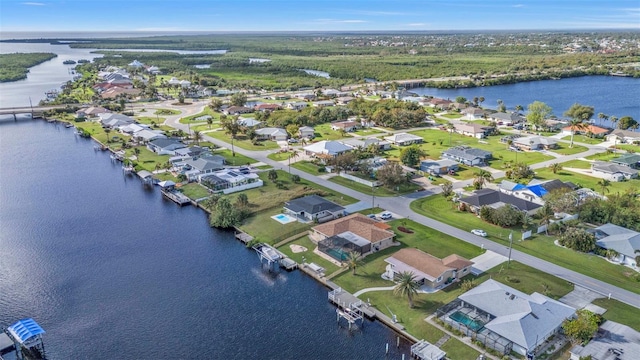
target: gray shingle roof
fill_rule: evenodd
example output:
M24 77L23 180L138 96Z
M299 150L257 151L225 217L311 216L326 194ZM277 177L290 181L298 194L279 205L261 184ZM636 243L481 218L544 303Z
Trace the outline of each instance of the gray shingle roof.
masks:
M482 189L474 192L474 194L460 199L460 201L479 207L487 205L491 205L497 203L503 203L512 205L523 211L530 211L541 207L541 205L498 191L490 189Z
M322 211L338 212L339 211L344 210L344 207L336 204L317 195L310 195L307 196L291 200L285 203L285 208L286 208L296 213L299 213L303 211L310 214L316 214Z

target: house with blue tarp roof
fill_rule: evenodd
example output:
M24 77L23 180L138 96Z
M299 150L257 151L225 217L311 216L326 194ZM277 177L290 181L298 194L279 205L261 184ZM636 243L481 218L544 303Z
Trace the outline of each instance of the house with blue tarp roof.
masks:
M558 189L564 188L572 191L577 189L576 185L570 182L563 182L557 179L542 181L534 179L529 184L525 185L505 180L499 186L499 190L504 193L515 196L522 199L539 204L544 204L543 197L548 194L548 193Z

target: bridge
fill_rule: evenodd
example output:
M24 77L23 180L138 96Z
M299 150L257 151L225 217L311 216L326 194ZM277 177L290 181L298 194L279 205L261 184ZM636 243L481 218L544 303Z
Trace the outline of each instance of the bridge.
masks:
M5 115L13 115L15 121L17 118L17 114L31 114L32 118L41 118L44 116L44 112L50 110L55 109L66 108L69 104L63 104L61 105L55 105L19 107L14 107L0 108L0 116Z

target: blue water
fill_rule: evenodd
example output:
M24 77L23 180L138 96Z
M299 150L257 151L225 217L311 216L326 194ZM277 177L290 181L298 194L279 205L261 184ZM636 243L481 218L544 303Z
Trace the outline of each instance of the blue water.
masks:
M384 358L384 343L395 344L396 335L378 322L366 322L363 330L349 331L345 324L336 323L335 308L327 301L327 289L299 271L274 273L262 268L255 253L234 239L232 233L210 229L204 212L194 207L179 207L162 197L157 189L145 188L137 178L123 176L119 164L112 163L107 153L93 151L93 141L75 137L71 129L33 120L14 121L0 121L0 297L0 326L8 326L19 318L32 317L47 331L44 337L48 355L53 359L359 359ZM400 351L391 345L391 359L399 359L402 353L409 355L408 342L402 341Z
M604 76L589 76L584 77L527 82L513 84L484 87L452 89L419 88L410 90L422 95L427 95L454 100L458 96L463 96L470 101L475 97L483 96L486 100L480 106L491 108L496 108L498 99L502 100L508 109L513 109L518 105L522 105L526 111L527 105L537 100L544 102L552 108L555 115L559 117L576 102L585 105L594 106L595 110L594 121L598 123L597 114L601 112L608 115L613 115L619 118L623 116L631 116L636 120L640 119L640 79L635 78Z

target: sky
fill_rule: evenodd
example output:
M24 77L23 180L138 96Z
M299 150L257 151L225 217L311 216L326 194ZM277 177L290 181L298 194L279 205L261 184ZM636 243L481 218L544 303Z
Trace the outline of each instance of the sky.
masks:
M0 0L0 32L31 31L103 31L114 32L149 31L153 32L206 31L377 31L462 30L554 30L577 29L640 29L640 0L409 0L205 0L42 0L26 1Z

